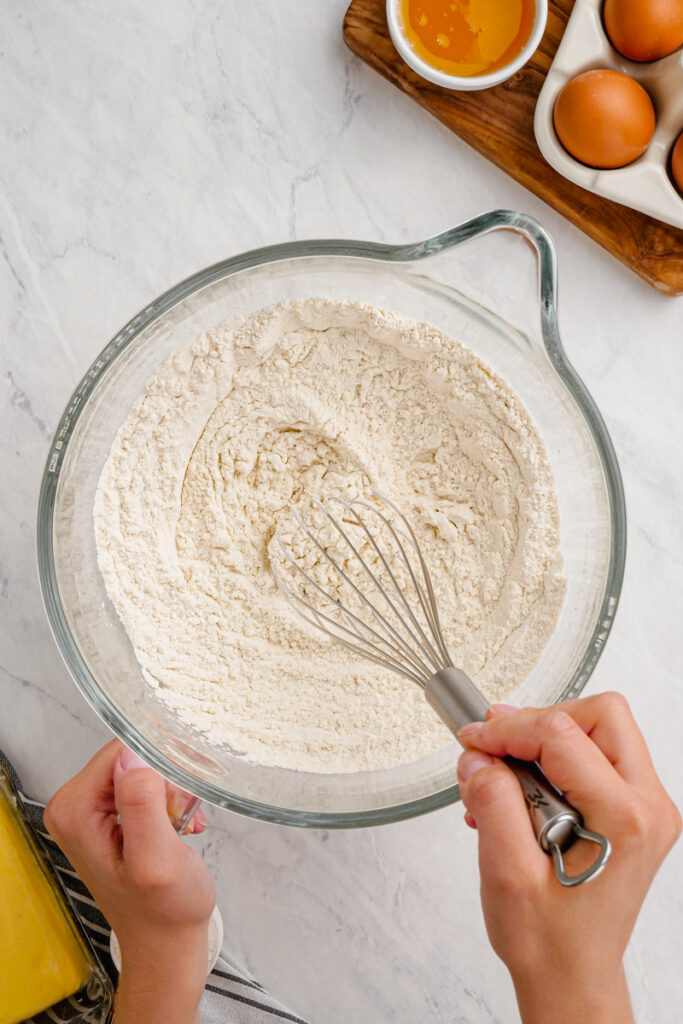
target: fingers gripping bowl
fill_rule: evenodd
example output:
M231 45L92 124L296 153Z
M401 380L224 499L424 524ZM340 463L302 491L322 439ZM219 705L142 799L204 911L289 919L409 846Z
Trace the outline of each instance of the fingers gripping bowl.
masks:
M517 702L543 705L578 694L590 676L610 630L620 592L625 550L625 517L621 481L611 442L594 404L564 356L557 330L554 253L549 238L536 222L520 214L498 210L423 242L404 246L337 241L293 243L247 253L204 270L171 289L136 316L105 348L75 391L62 418L47 461L40 494L38 524L39 571L48 616L64 659L85 697L117 734L167 777L202 798L256 817L299 826L339 827L379 823L421 813L457 799L456 751L451 746L401 767L369 772L322 774L259 765L183 725L145 682L130 642L107 596L97 563L92 514L96 486L115 435L150 376L183 343L225 319L289 299L318 297L366 302L430 323L462 342L512 385L533 417L545 442L559 495L561 547L568 590L558 623L538 662L513 695ZM536 251L541 303L535 296L525 241ZM320 700L324 702L326 679L320 679Z

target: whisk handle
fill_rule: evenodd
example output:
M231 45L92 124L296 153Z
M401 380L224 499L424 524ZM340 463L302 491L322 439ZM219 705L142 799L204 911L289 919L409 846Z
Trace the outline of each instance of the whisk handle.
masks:
M538 763L523 761L507 756L504 760L515 774L521 786L534 831L540 846L547 854L552 855L558 880L565 886L575 886L595 877L603 868L610 856L611 848L608 838L584 828L581 815L546 777ZM452 667L437 672L426 685L424 696L455 736L464 725L485 719L489 705L466 674L458 668ZM586 839L599 847L597 858L585 871L577 875L569 876L565 872L562 853L574 843L578 837Z
M458 668L450 667L439 671L431 677L425 688L425 695L427 700L455 736L461 728L474 721L484 721L489 707L488 703L466 674Z

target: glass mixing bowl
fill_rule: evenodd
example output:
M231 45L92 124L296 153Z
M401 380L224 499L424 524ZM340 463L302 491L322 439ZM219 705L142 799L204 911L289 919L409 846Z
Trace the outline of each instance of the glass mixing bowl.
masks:
M620 473L610 438L592 399L564 355L557 326L555 253L548 235L533 219L518 213L497 210L420 243L396 246L350 241L304 241L255 250L209 267L175 286L142 310L111 340L77 386L60 421L45 467L38 508L38 561L44 601L56 641L74 679L91 705L116 734L166 777L207 801L262 819L299 826L348 827L397 820L442 806L458 798L455 744L418 761L390 770L345 774L314 774L254 764L180 723L145 682L129 640L107 596L97 563L93 523L93 500L98 479L113 440L147 380L167 356L184 343L222 320L288 299L319 296L374 304L435 325L466 345L513 386L532 415L546 443L559 495L562 552L568 589L558 623L536 666L514 693L515 703L544 705L579 694L590 675L609 635L621 587L625 554L625 511ZM320 700L325 701L326 679L320 678ZM530 243L538 267L527 254Z

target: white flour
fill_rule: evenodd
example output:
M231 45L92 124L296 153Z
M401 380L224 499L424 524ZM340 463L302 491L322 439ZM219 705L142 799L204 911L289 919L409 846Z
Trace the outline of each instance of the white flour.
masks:
M549 462L540 436L517 396L469 351L431 327L372 307L316 299L285 303L224 324L190 342L160 366L117 435L100 480L94 510L98 558L109 595L129 635L147 679L184 722L262 763L320 772L346 772L400 765L437 750L452 739L415 686L357 657L302 622L280 596L269 567L268 544L291 504L314 497L362 495L371 485L393 498L414 525L433 576L446 638L453 657L492 701L504 698L528 674L553 630L563 599L556 496Z

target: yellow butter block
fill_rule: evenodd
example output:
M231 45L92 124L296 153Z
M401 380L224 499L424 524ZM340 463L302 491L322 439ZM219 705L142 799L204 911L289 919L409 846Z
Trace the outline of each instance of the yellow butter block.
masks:
M69 923L63 898L38 861L21 826L16 811L0 790L0 1024L15 1024L50 1006L61 999L76 992L88 979L90 969L86 951Z

